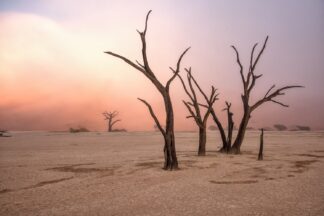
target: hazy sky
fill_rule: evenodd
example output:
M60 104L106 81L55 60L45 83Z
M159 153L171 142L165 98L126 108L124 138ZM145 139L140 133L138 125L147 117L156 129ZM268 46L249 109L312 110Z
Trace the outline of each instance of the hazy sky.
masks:
M93 130L106 130L106 125L101 114L104 110L119 110L122 121L117 127L132 130L151 130L154 124L145 106L135 98L140 97L150 102L161 119L163 119L163 101L156 89L141 73L131 68L123 62L102 52L110 50L128 57L132 60L141 60L141 48L140 39L136 29L143 30L146 13L152 8L147 38L149 60L156 75L164 82L172 75L168 66L175 66L178 56L188 46L192 47L185 57L182 66L187 67L191 66L194 74L204 89L209 90L211 84L219 89L220 98L215 107L223 121L226 116L222 110L225 99L233 103L234 118L237 125L241 115L242 104L240 98L242 85L234 53L230 46L235 44L247 69L251 47L256 42L262 43L268 34L270 37L267 48L255 72L264 74L256 86L253 99L263 96L269 87L275 83L278 87L288 84L302 84L307 88L291 90L279 100L289 104L290 108L284 108L275 104L266 104L254 113L250 122L251 127L271 126L276 123L282 123L288 125L308 125L316 129L324 129L324 0L244 0L203 0L199 1L177 0L139 0L135 1L111 0L1 0L0 7L0 129L19 130L62 130L81 125ZM190 130L197 129L192 119L185 119L187 111L181 101L186 98L178 79L171 88L175 112L176 130Z

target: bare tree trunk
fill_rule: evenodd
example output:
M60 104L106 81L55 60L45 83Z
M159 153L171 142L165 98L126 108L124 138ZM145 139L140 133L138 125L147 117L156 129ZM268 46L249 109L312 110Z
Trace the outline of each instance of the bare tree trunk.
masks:
M227 141L224 128L223 127L216 114L214 110L212 108L211 112L213 119L217 126L219 130L219 132L221 136L222 144L222 149L221 147L220 152L225 152L225 151L227 147Z
M199 141L198 156L205 156L206 152L206 137L207 139L206 132L206 127L199 127Z
M240 148L243 142L246 130L250 117L250 116L249 112L245 112L242 118L238 131L238 133L235 140L233 145L230 150L230 152L236 154L240 154Z
M227 143L226 152L228 153L230 151L232 143L232 135L234 127L233 117L233 113L230 111L231 103L226 102L227 108L226 107L228 119L228 130Z
M262 127L261 131L260 140L260 146L259 151L258 160L263 160L263 135L264 131Z
M112 130L112 123L111 125L112 121L112 119L111 117L108 121L108 132L111 132Z
M164 156L166 160L165 159L164 169L169 170L178 169L178 163L177 158L175 145L174 128L174 117L172 104L170 96L168 91L165 91L165 92L163 96L165 105L166 113L166 122L165 135L164 137L165 141Z

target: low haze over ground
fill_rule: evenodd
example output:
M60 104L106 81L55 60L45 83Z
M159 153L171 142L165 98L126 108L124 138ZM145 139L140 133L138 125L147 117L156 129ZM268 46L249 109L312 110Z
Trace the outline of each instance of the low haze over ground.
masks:
M324 61L324 2L319 0L309 1L260 1L254 0L244 1L171 1L108 1L104 0L92 1L34 0L30 1L16 0L6 0L0 2L0 129L17 130L63 130L73 126L83 125L93 130L104 130L106 126L101 113L105 110L119 110L122 121L119 126L131 130L151 130L154 124L145 106L137 101L137 97L144 98L151 103L162 119L163 103L160 96L152 84L141 74L122 62L102 53L109 50L126 56L133 60L141 60L140 39L135 29L143 29L145 14L152 9L147 36L149 60L154 71L161 80L166 81L172 74L168 66L174 66L180 53L188 46L192 47L183 61L183 67L192 66L193 72L203 88L209 90L211 84L220 90L220 100L215 104L219 112L224 106L224 99L233 102L234 120L239 121L241 104L240 97L242 86L234 54L229 45L237 45L246 69L249 60L250 50L255 42L263 42L266 36L270 36L268 45L255 73L265 74L257 84L254 98L263 96L268 88L276 82L278 87L288 84L302 84L307 88L291 90L281 99L291 107L286 109L274 104L268 104L259 109L253 116L250 126L257 127L282 123L288 125L308 125L315 129L324 129L324 96ZM187 98L177 80L172 86L172 95L174 99L176 130L191 130L195 128L193 121L185 119L187 111L180 100Z

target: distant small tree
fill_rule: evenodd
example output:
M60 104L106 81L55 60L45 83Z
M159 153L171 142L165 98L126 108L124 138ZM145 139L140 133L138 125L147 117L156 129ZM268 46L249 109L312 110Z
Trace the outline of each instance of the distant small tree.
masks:
M284 125L280 124L276 124L272 126L279 131L283 131L287 130L287 127Z
M122 120L118 119L114 120L118 115L119 113L117 111L109 112L106 111L102 113L105 119L106 121L107 119L108 125L108 132L112 132L113 130L113 126L118 122Z

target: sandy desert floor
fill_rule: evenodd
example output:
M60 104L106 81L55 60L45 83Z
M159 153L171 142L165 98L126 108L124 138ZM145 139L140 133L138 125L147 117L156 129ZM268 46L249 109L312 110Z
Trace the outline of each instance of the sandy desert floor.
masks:
M162 138L158 132L140 132L118 133L94 132L73 134L60 132L14 132L12 137L0 137L0 215L199 215L324 215L324 132L265 132L265 140L264 161L257 161L259 132L249 131L242 149L243 154L234 156L217 153L220 143L216 132L209 132L207 147L209 153L204 157L196 157L197 141L197 133L177 133L176 137L178 157L181 170L169 172L163 170Z

